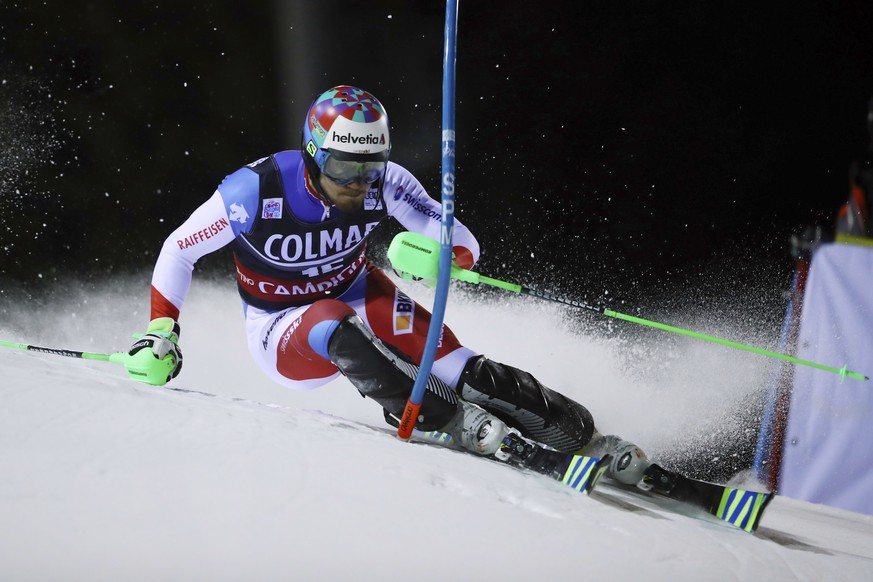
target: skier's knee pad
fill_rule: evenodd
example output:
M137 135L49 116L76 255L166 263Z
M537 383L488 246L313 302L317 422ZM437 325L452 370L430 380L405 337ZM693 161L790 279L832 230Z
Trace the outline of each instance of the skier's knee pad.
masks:
M393 351L379 340L364 324L358 316L352 315L343 319L330 338L328 352L330 359L363 396L371 398L381 405L387 413L399 419L402 415L419 369L406 357ZM451 421L457 409L458 399L454 391L438 378L431 376L428 381L416 427L421 430L439 430Z
M354 310L344 302L333 299L322 299L315 302L308 308L303 317L307 324L300 324L306 332L306 340L312 351L329 360L328 344L335 331L344 319L355 314Z
M484 356L476 356L468 361L462 373L457 390L461 397L482 407L518 429L527 436L562 451L570 452L578 450L588 443L593 433L594 423L590 412L582 405L544 386L530 374L522 370L489 360Z
M303 314L289 323L281 333L276 348L276 371L282 376L296 381L332 377L336 372L336 367L330 363L327 346L329 340L336 328L345 317L355 313L351 307L340 301L332 299L324 299L315 302L307 308ZM274 327L284 316L280 315L272 321ZM267 351L268 344L265 338L263 348Z

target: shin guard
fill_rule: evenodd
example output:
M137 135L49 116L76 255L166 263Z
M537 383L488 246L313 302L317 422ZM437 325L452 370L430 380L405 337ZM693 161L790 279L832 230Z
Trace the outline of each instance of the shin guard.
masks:
M482 407L513 427L517 428L526 436L563 452L574 452L584 447L591 439L594 429L594 422L590 413L585 407L555 391L545 387L530 374L522 370L492 361L483 356L477 356L468 361L461 376L457 390L461 397Z
M328 345L329 358L363 396L371 398L381 405L387 413L399 419L402 415L418 372L418 367L385 346L364 324L357 315L345 317L333 334ZM458 398L454 391L435 376L431 376L428 381L416 428L424 431L441 429L451 421L457 410Z

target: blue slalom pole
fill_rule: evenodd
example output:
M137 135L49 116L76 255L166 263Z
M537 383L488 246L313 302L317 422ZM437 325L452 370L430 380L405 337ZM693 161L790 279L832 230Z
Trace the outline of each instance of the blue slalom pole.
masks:
M410 438L417 419L435 357L442 330L451 275L452 255L452 241L454 220L455 144L455 77L458 0L447 0L445 22L442 101L442 176L441 185L442 201L440 243L437 282L431 320L418 374L400 422L397 433L398 437L405 440Z
M777 409L779 397L780 385L784 366L780 365L774 373L766 400L758 436L752 468L759 480L767 484L769 474L773 470L768 464L771 457L773 432L778 413ZM789 340L789 335L797 293L799 276L796 271L792 279L791 296L787 308L781 331L778 350L782 353L787 353Z

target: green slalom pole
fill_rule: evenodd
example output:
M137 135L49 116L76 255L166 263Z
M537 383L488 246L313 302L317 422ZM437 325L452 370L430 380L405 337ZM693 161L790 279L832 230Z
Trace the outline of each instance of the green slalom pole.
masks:
M11 342L0 340L0 347L6 347L23 350L81 359L105 361L116 363L122 363L122 359L126 352L118 352L111 354L104 354L43 347L28 344Z
M840 375L841 379L850 378L860 380L869 380L868 376L848 370L846 366L836 368L708 335L621 313L602 307L583 302L560 298L548 293L527 288L520 285L490 278L452 264L451 278L473 284L483 284L557 303L592 311L610 317L669 332L719 344ZM417 233L402 232L393 239L388 251L388 256L394 269L404 274L404 279L436 279L439 242Z
M104 361L123 365L130 379L156 386L163 386L169 381L171 372L176 361L168 358L159 361L150 350L140 350L133 355L126 352L116 352L109 354L105 354L37 346L0 340L0 347L5 347L46 354L89 360Z

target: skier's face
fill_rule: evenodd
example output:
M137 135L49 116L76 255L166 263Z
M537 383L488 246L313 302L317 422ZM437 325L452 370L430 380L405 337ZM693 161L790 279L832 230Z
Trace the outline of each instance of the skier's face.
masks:
M323 174L319 176L319 182L323 190L331 202L343 212L355 212L362 209L365 197L371 186L370 184L366 184L356 181L346 185L340 185L335 182Z

